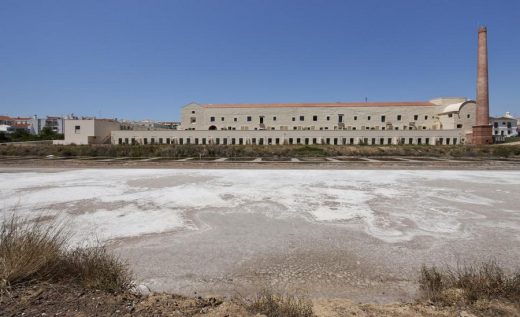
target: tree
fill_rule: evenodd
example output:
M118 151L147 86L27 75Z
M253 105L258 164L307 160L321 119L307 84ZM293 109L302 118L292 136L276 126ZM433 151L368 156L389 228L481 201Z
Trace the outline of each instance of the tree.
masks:
M63 134L60 134L56 132L49 127L45 127L41 130L40 135L40 139L43 140L52 140L63 139Z
M49 127L43 127L40 133L41 140L42 139L53 139L53 137L57 134Z
M0 143L6 142L10 142L11 140L8 134L4 132L0 132Z
M16 129L11 135L12 141L30 141L28 140L34 139L33 138L27 130L22 128L23 129Z

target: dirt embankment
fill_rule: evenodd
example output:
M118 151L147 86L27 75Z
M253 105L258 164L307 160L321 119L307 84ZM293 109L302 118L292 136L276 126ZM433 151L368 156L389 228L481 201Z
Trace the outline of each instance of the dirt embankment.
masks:
M47 168L52 169L117 168L164 168L187 169L443 169L466 170L516 170L520 168L520 158L498 159L442 159L410 157L402 157L398 159L394 157L362 159L347 158L329 160L329 158L292 160L279 161L264 159L254 161L250 158L239 160L234 159L218 160L211 159L201 160L179 160L155 158L151 159L126 159L58 158L54 157L44 158L5 157L0 159L0 168L21 170L38 168L42 170Z
M192 298L163 293L157 294L139 295L128 292L120 293L113 293L89 289L73 285L40 283L35 285L12 288L9 293L0 297L0 316L181 316L234 317L266 316L250 312L239 299L206 298ZM496 301L481 301L470 307L448 307L438 306L428 303L365 304L355 303L347 299L319 299L313 301L313 310L316 317L370 316L406 317L419 316L466 316L520 316L520 307L511 303Z
M0 300L0 315L5 316L112 316L225 316L218 312L224 310L229 311L228 316L239 316L246 313L242 307L229 303L224 305L222 300L214 298L189 298L168 294L152 294L148 296L133 294L129 292L119 293L113 293L85 288L74 285L39 283L35 285L24 287L18 287L11 289L9 294L3 296Z

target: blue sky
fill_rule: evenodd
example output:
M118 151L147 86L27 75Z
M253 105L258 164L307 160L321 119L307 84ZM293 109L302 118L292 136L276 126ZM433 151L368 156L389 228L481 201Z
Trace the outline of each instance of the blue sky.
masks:
M392 1L280 0L114 0L90 1L70 0L56 1L0 0L0 114L17 115L60 115L70 113L118 118L171 120L180 119L179 109L189 102L212 103L246 103L345 101L398 101L428 100L438 96L464 96L475 99L477 29L482 23L488 26L491 114L500 114L507 110L520 115L520 0L396 0Z

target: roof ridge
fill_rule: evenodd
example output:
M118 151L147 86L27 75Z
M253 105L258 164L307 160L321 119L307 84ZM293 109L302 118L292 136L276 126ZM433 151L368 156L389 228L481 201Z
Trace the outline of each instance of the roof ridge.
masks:
M202 104L201 106L205 108L273 108L296 107L364 107L391 106L438 106L430 101L402 101L400 102L331 102L297 103L252 103L230 104Z

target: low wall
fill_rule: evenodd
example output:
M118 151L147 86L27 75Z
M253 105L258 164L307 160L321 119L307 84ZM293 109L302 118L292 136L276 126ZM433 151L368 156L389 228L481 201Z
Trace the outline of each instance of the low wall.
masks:
M48 144L53 144L53 140L40 140L36 141L32 141L14 142L10 142L0 143L0 145L29 145Z
M371 145L400 144L428 144L432 145L443 144L466 144L465 136L461 130L371 130L361 131L331 130L283 131L277 130L263 131L217 130L213 131L205 130L159 131L136 131L123 130L111 132L111 144L241 144L261 144L266 145L289 144L332 144L336 145L365 144Z

